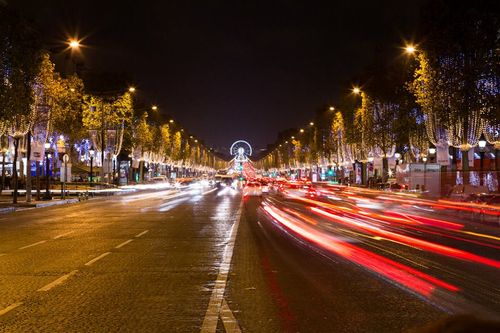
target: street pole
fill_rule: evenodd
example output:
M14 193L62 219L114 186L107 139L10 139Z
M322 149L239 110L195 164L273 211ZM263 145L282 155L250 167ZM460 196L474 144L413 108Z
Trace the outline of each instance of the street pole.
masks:
M49 153L47 148L45 156L46 160L46 172L45 170L46 176L46 187L45 194L43 199L46 200L51 200L50 189L50 179L49 172L50 174Z
M91 156L90 159L90 169L89 184L90 182L89 186L91 187L91 183L93 182L93 156Z

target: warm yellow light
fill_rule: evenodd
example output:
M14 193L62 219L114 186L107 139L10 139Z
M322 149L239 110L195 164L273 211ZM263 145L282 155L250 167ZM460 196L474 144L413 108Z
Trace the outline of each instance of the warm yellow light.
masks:
M330 106L329 109L330 111L334 111L336 109L332 106Z
M154 111L155 111L159 108L155 105L153 105L151 109Z
M407 45L405 48L405 52L409 54L411 54L415 53L416 49L415 46L411 45Z
M72 92L75 92L75 88L70 88L71 93Z
M309 124L310 126L314 126L314 122L310 122Z
M174 123L174 120L172 119L169 120L170 123Z
M129 87L128 91L132 93L134 93L136 90L136 88L134 87Z
M195 143L199 142L197 141L199 140L195 139Z
M303 133L304 131L304 129L300 129L300 133Z
M356 87L355 86L352 90L353 93L356 94L360 94L361 91L360 88Z
M69 43L70 48L75 49L79 48L80 46L80 44L78 40L72 39L74 40L70 40Z

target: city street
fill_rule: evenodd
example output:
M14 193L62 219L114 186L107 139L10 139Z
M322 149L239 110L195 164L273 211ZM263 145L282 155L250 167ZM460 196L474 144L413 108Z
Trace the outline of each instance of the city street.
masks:
M93 331L218 332L243 330L249 332L396 332L425 325L449 314L470 313L494 319L500 308L500 296L497 285L499 233L495 227L474 224L459 228L436 218L429 224L401 226L402 221L394 221L384 227L382 215L365 220L346 214L343 219L334 220L335 209L349 208L354 211L347 194L339 194L335 204L329 199L316 200L272 194L263 198L242 198L238 190L193 187L180 190L148 191L63 206L28 210L0 216L0 331L83 332ZM397 202L389 208L396 211L403 206ZM385 217L392 216L385 205ZM406 215L415 213L406 208Z

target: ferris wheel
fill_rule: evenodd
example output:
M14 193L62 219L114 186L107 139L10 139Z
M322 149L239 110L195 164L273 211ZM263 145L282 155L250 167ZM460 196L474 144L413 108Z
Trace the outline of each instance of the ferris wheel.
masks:
M230 150L230 154L235 157L234 158L236 162L244 162L248 160L248 157L252 155L252 148L250 144L246 141L242 140L238 140L232 144Z

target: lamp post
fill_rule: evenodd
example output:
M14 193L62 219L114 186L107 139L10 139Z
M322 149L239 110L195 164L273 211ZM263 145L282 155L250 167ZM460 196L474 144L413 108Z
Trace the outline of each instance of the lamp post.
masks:
M92 145L90 149L89 148L90 162L90 168L89 183L90 188L93 181L93 160L95 152L95 151Z
M68 168L67 170L67 162L69 161L69 157L66 153L63 157L64 167L64 173L62 189L62 197L64 200L65 196L67 179Z
M482 187L483 183L483 179L484 161L485 149L487 142L484 136L484 134L481 134L481 136L478 142L478 146L480 151L480 184Z
M49 158L51 157L50 150L50 146L51 146L49 142L46 142L44 145L45 150L46 168L46 189L45 194L43 198L43 200L51 200L52 198L50 192L50 175L49 177L50 169Z

